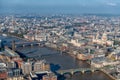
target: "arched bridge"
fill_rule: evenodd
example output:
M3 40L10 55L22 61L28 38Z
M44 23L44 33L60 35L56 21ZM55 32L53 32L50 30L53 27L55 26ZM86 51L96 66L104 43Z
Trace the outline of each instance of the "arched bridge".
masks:
M80 72L84 74L86 72L91 72L100 71L100 69L96 68L77 68L79 69L74 69L62 70L57 71L57 73L62 74L60 75L69 74L74 75L75 73Z

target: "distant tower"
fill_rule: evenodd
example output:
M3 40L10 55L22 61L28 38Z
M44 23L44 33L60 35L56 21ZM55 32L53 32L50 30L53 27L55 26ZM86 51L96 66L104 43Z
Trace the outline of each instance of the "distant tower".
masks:
M12 50L15 51L15 41L12 41Z

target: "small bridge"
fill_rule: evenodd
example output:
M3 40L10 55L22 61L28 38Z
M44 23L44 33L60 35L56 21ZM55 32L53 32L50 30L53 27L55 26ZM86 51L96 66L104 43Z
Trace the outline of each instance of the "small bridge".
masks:
M100 69L96 68L77 68L79 69L74 69L64 70L60 70L56 72L62 75L67 74L73 75L78 72L79 72L83 74L87 72L91 72L100 71Z

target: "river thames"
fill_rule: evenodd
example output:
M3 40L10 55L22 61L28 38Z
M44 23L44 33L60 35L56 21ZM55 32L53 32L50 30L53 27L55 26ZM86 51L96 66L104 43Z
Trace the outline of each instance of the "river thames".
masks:
M44 47L35 46L31 47L32 46L27 46L25 47L18 47L16 50L20 53L21 53L27 57L28 58L43 59L47 60L48 64L49 62L51 66L51 70L53 71L62 70L70 69L83 68L90 68L90 66L87 62L83 61L80 61L73 57L67 54L60 54L60 52L50 48ZM112 79L103 73L99 71L97 71L93 73L88 72L84 74L78 73L77 73L72 76L66 75L61 77L60 76L58 80L112 80ZM0 39L3 40L4 44L10 46L10 42L11 44L14 39L17 42L23 41L12 37L6 37L0 36Z
M50 48L36 46L32 47L28 46L30 47L24 47L24 48L22 47L18 48L17 51L23 54L28 57L38 58L40 59L44 59L51 64L51 69L52 71L59 70L73 69L80 68L90 68L90 66L87 62L78 60L75 58L67 54L60 54L60 52ZM76 74L72 76L66 75L64 76L65 79L62 78L64 77L60 77L59 76L59 80L112 80L112 79L108 77L108 76L103 73L99 71L97 71L93 73L88 72L84 74L78 73L76 73Z

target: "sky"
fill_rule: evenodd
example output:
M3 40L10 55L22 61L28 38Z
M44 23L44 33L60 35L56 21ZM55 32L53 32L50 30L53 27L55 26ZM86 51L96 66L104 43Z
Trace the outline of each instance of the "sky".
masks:
M61 14L62 12L62 14L67 13L65 14L70 14L74 13L72 14L87 13L97 13L102 14L100 13L105 14L103 13L112 14L120 14L120 0L0 0L0 13L42 13L49 14L49 13L53 14L57 13Z

